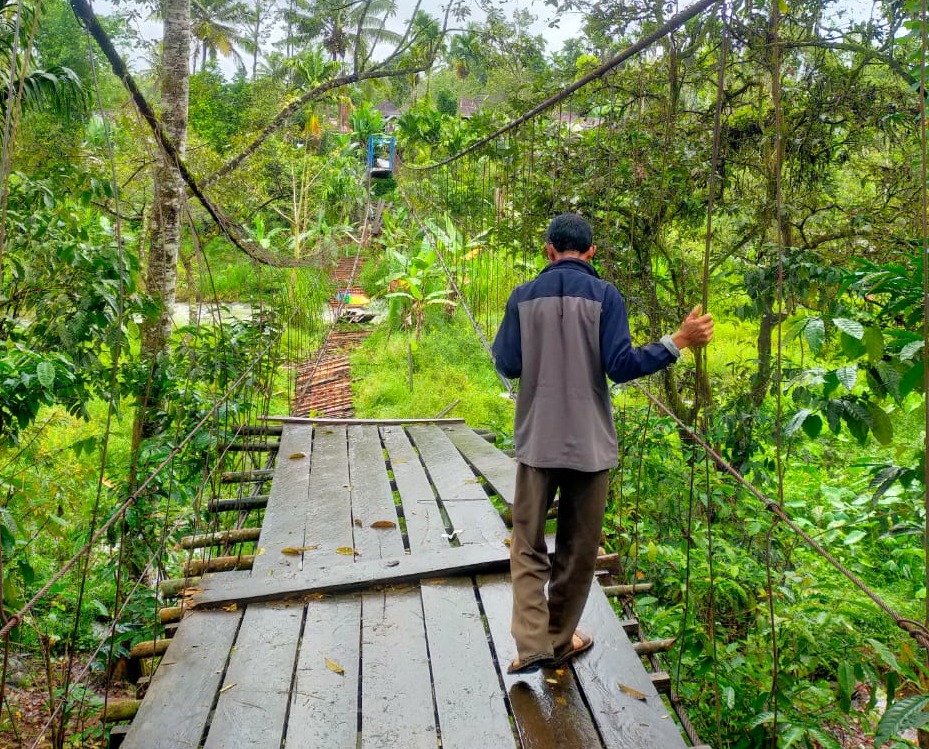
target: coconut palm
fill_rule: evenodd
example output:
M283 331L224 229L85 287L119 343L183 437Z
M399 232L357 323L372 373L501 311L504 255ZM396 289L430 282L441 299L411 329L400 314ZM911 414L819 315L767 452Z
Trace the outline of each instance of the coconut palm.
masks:
M34 63L24 51L37 9L32 3L18 3L11 0L0 0L0 102L5 108L10 92L17 96L21 77L22 81L21 105L25 108L52 108L59 111L68 111L82 108L85 103L85 94L78 76L69 67L53 66L43 69L33 68Z
M364 57L379 43L395 43L401 40L400 35L386 28L386 23L397 11L396 0L368 0L344 3L340 0L290 0L290 4L282 14L288 30L285 41L289 49L300 50L316 42L320 42L333 59L343 62L350 53L358 57Z
M199 57L201 71L205 68L207 60L214 60L220 55L233 58L239 68L245 68L244 61L238 50L253 52L255 45L247 31L242 30L242 26L248 22L249 10L245 3L235 0L191 0L191 31L194 41L194 56L195 60Z

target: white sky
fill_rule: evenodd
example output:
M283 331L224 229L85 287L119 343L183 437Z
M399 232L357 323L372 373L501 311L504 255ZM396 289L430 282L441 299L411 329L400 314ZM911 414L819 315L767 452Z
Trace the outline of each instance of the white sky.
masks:
M560 50L565 40L578 35L583 24L583 19L579 13L562 14L556 28L549 25L555 15L554 10L542 0L510 0L507 5L511 12L518 10L526 10L537 19L530 32L543 36L547 44L547 52L554 52ZM872 0L838 0L831 5L832 15L841 16L840 23L847 23L852 20L866 20L872 12ZM161 34L160 22L144 20L136 24L140 34L147 39L159 39ZM438 18L443 18L446 0L423 0L421 9ZM410 0L398 0L397 25L409 18L416 3ZM124 8L134 0L97 0L96 9L99 14L113 13L115 2L120 2ZM484 17L474 1L469 1L471 16L460 25L464 25L469 21L479 21ZM221 60L221 66L225 74L230 77L234 72L234 64L231 59ZM131 65L139 66L146 64L137 58L129 61ZM679 5L684 8L690 0L679 0ZM459 25L450 18L450 26ZM147 11L142 11L142 16L147 15Z
M562 15L558 28L550 28L549 23L554 16L553 9L541 0L512 0L506 4L510 11L527 10L538 19L532 27L530 32L543 36L547 43L549 52L558 51L565 40L577 34L582 24L583 20L578 13ZM161 35L161 22L150 20L135 21L135 27L142 37L149 40L158 40ZM440 19L444 16L444 6L447 0L422 0L421 9ZM416 4L408 0L398 0L397 25L408 20ZM95 12L101 15L107 15L114 12L117 3L112 0L99 0L94 4ZM474 2L469 2L471 16L459 25L464 26L470 21L481 21L483 14ZM231 59L221 60L221 67L226 75L231 76L234 72L234 64ZM146 64L139 56L130 60L130 65L137 66ZM120 3L122 10L131 6L133 1ZM449 18L449 27L459 26L454 19ZM139 13L144 19L148 14L148 10L143 10ZM143 8L142 3L138 3L138 7Z

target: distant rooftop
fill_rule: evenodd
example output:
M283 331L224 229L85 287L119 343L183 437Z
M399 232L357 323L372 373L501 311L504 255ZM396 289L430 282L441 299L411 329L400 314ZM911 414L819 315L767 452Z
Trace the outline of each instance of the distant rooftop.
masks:
M384 119L390 119L399 117L401 113L399 109L389 101L385 99L375 106L374 108L381 113Z

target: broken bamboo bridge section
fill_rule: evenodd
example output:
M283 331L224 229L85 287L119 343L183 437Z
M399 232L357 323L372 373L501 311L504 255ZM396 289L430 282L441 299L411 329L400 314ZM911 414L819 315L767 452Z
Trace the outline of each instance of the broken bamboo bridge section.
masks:
M507 506L513 502L515 462L460 420L411 421L303 419L281 418L279 443L266 436L267 461L249 476L235 477L250 487L248 496L215 500L212 511L264 511L260 528L190 537L186 545L253 544L252 553L236 557L238 564L202 564L203 577L186 580L184 604L173 609L180 618L132 724L120 730L122 749L317 747L321 749L665 749L687 746L678 718L667 702L670 678L647 670L642 661L652 644L629 640L641 633L635 620L618 619L606 594L623 591L594 584L581 625L595 637L595 646L563 667L525 675L507 675L506 666L517 654L509 631L511 596L508 568ZM613 583L604 569L601 582Z

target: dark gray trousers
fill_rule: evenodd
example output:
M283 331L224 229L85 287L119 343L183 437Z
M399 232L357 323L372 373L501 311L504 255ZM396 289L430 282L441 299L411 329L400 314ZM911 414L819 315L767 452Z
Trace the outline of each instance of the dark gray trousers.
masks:
M510 554L513 601L511 631L517 646L518 657L522 661L541 655L561 656L571 649L571 640L583 611L594 573L609 484L609 471L587 472L554 468L535 468L518 462L517 469ZM544 536L547 510L551 507L557 491L560 491L555 553L550 563Z

